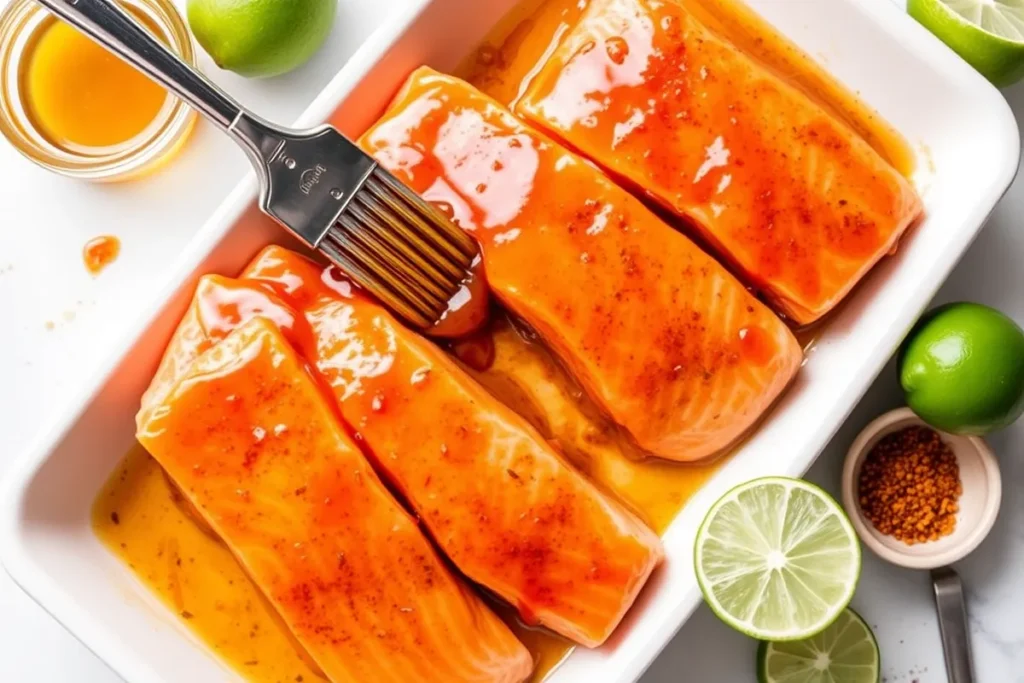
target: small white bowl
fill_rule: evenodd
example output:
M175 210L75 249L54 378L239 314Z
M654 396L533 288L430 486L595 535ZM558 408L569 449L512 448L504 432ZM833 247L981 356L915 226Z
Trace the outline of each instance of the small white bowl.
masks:
M868 425L854 441L847 454L842 475L842 498L845 509L862 542L880 557L894 564L909 568L930 569L950 564L961 559L977 547L990 531L998 514L1001 498L1001 478L998 463L988 445L980 437L955 435L936 430L944 442L952 448L958 463L962 489L954 532L940 540L911 545L882 534L865 517L859 503L858 484L861 467L866 455L882 437L901 429L916 425L928 426L908 408L904 407L883 414Z

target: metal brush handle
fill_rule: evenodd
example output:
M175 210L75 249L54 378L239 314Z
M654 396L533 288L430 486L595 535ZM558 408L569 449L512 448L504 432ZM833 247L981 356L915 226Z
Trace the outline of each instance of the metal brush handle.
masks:
M317 248L376 164L352 142L327 125L299 131L276 126L247 110L172 52L111 0L36 0L42 5L110 50L177 95L229 134L246 152L260 180L260 207L311 247Z
M312 248L320 250L414 326L427 328L444 317L451 295L461 288L478 251L473 239L385 171L357 145L329 125L302 130L279 127L248 111L179 58L111 0L36 0L42 5L177 95L230 135L245 151L260 180L260 208Z
M230 131L232 124L242 112L242 107L207 79L184 62L134 20L122 9L108 0L36 0L41 4L70 24L78 28L180 97L226 131Z
M267 161L279 151L282 141L277 128L249 112L200 73L183 61L129 15L126 11L110 0L35 0L65 21L83 32L179 97L225 131L243 147L261 178L261 185L265 187Z

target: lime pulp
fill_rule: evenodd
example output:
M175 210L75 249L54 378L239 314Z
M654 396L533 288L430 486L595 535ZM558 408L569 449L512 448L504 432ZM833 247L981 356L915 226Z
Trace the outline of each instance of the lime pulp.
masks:
M848 607L829 627L815 636L804 640L779 643L762 642L757 652L758 683L878 683L880 676L880 656L877 642L870 628L858 614Z
M825 629L843 612L853 595L859 576L861 561L859 541L840 504L820 488L802 480L770 476L748 482L729 491L711 507L697 533L694 558L697 581L711 610L729 626L759 640L783 641L805 639Z

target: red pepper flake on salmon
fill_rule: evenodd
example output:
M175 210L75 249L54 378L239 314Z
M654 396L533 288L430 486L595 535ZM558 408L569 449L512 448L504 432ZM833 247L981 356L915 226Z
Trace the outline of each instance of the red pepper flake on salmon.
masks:
M257 316L232 331L188 365L178 381L140 417L138 437L232 551L327 677L335 683L404 683L415 680L519 683L528 677L533 665L528 651L464 584L454 577L408 513L392 497L338 422L335 413L282 333L266 318Z
M715 261L584 160L515 119L506 109L460 80L422 68L413 74L384 117L362 138L361 145L391 171L431 201L450 205L455 219L481 243L487 280L500 302L535 329L595 401L643 450L672 460L696 460L718 454L737 441L771 405L798 371L803 353L789 329Z
M335 393L342 414L396 490L404 496L442 550L464 574L512 604L528 623L540 624L585 646L600 646L614 630L664 554L658 536L618 503L608 498L574 469L522 418L492 397L437 346L402 326L380 306L320 269L299 256L272 246L247 269L242 277L267 282L306 303L304 312L317 341L316 368Z
M678 2L659 0L592 0L578 22L542 66L515 108L518 115L548 131L678 215L784 313L798 323L811 323L832 309L881 257L893 250L902 234L923 210L913 187L858 135L811 100L692 17Z

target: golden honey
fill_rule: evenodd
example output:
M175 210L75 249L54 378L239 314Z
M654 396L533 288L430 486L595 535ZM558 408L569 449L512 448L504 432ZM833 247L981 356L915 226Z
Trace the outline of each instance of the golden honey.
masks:
M91 154L98 148L114 147L128 143L141 134L154 122L168 97L166 91L134 68L63 21L54 20L40 31L27 51L23 66L22 84L29 116L40 132L55 146L71 151ZM160 31L138 14L138 18L157 36Z
M0 132L27 158L45 168L72 177L97 181L114 181L136 177L159 168L179 150L190 133L198 114L125 62L52 15L34 0L12 0L0 13ZM121 7L190 66L195 64L195 54L187 27L171 0L118 0Z

